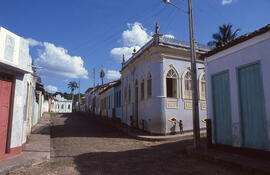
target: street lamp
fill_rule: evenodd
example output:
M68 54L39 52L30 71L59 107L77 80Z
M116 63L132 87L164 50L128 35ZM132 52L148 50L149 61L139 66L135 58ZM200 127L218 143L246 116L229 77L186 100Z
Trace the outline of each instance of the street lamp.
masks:
M192 82L192 108L193 122L193 126L194 144L194 148L197 149L200 147L200 137L199 118L198 98L197 85L197 78L196 63L196 59L195 42L193 26L193 21L192 4L192 0L188 0L188 12L183 12L188 13L189 17L189 23L190 51L191 60L190 61L191 66ZM170 2L170 0L163 0L164 3L167 4L171 5L183 11L181 8Z

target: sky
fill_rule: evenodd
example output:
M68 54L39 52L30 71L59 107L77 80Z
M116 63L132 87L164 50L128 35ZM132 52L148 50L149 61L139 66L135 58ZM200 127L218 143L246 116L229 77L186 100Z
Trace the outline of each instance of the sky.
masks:
M150 40L152 35L155 30L155 23L158 22L160 27L160 33L181 40L189 41L188 15L183 12L187 10L187 0L170 0L184 11L182 11L172 6L164 4L161 0L76 0L22 0L0 0L0 26L1 26L29 41L30 53L35 65L40 67L37 71L48 92L53 92L57 91L66 92L70 92L67 86L68 82L75 81L80 81L81 92L85 92L88 88L93 86L93 70L95 67L95 79L96 85L101 83L99 76L102 65L105 72L105 83L120 78L119 70L121 69L122 54L125 54L126 60L129 58L134 48L137 50ZM225 24L232 24L235 29L240 28L240 35L256 30L270 23L270 17L269 13L270 5L270 0L193 0L192 4L193 8L194 28L195 37L197 42L204 44L212 40L211 35L218 31L218 26Z

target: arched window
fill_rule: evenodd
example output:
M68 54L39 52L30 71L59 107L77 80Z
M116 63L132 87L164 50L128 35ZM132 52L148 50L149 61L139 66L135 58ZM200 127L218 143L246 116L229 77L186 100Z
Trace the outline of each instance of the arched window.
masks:
M187 70L183 73L182 78L182 90L183 98L186 99L192 99L192 78L190 70Z
M150 71L147 75L147 98L151 98L152 96L152 77Z
M173 98L177 98L177 83L178 77L176 71L172 68L167 72L166 79L166 91L167 91L166 93L167 97Z
M62 103L61 108L62 109L64 109L64 105Z
M70 103L68 106L68 109L70 109Z
M59 103L57 106L58 110L59 108Z
M141 94L141 99L143 102L144 98L144 78L142 78L140 86Z
M206 83L205 76L205 72L201 73L201 74L199 78L199 87L200 89L199 88L200 94L200 100L206 100Z

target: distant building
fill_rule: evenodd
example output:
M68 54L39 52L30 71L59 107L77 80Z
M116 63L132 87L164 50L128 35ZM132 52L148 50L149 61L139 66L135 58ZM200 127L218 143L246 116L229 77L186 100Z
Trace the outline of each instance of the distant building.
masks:
M117 117L120 121L121 117L121 81L119 80L105 84L108 85L100 91L100 104L101 116L105 116L111 119L116 119Z
M241 36L222 47L218 47L204 55L206 70L208 117L212 119L213 143L218 144L228 145L236 147L243 147L270 151L270 82L269 78L270 72L270 24L260 29L251 33Z
M72 100L68 100L63 97L59 94L58 93L55 97L56 103L56 108L57 108L56 112L61 113L72 113Z

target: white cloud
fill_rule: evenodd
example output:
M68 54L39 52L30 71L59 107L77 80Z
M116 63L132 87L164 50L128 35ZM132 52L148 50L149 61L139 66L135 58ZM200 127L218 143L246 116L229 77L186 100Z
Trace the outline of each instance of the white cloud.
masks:
M115 80L120 78L121 76L120 72L115 70L108 70L106 74L107 79L111 80Z
M81 78L88 79L88 72L83 65L84 63L83 59L79 56L73 56L69 55L67 50L61 47L57 47L53 44L52 43L44 42L43 45L44 49L40 50L38 54L38 58L35 60L35 64L43 69L39 69L38 72L40 75L47 76L73 78Z
M127 23L128 29L124 31L123 31L121 40L120 41L122 44L123 42L123 47L120 47L111 49L110 53L112 57L116 59L117 61L121 63L122 61L122 57L123 53L125 56L125 60L128 60L132 55L134 47L136 50L137 51L151 39L152 37L151 38L152 32L148 33L146 29L142 26L142 24L138 22L134 22L133 24ZM169 34L164 35L171 38L175 38L174 36L170 34Z
M110 53L114 58L120 62L122 62L122 56L124 53L125 57L125 60L128 60L132 55L134 48L135 48L137 52L140 48L139 46L134 46L132 47L127 47L113 48L110 52Z
M58 91L57 87L51 85L47 85L45 88L46 90L52 93L53 93Z
M123 30L122 37L121 42L122 42L124 46L122 47L117 48L113 48L110 52L110 53L118 62L122 62L122 56L124 53L125 57L125 60L128 60L132 55L134 47L136 50L137 51L146 43L151 39L151 36L148 34L146 29L144 28L143 27L141 23L137 22L136 22L132 24L126 24L128 25L128 29L124 31Z
M169 38L173 38L174 39L175 38L174 35L169 34L165 34L164 36Z
M145 28L143 28L142 24L138 22L133 23L135 24L128 24L128 30L125 30L122 34L122 40L125 46L131 47L134 46L142 46L151 39L151 37L147 32Z
M222 5L225 5L233 3L232 2L232 0L222 0Z
M33 47L36 46L42 46L43 45L42 42L37 41L31 38L27 38L26 40L28 41L29 45Z

